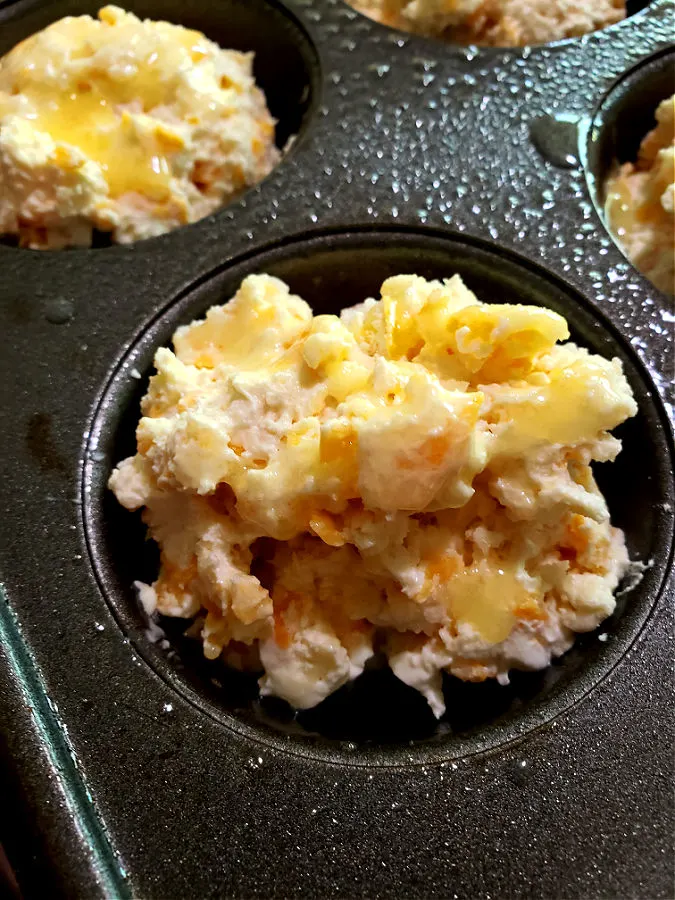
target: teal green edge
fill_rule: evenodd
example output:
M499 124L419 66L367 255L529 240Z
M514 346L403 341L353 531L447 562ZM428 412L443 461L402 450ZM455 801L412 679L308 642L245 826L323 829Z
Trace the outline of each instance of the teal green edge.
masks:
M0 641L26 704L32 711L33 720L46 756L57 778L69 811L89 850L90 858L103 895L114 900L126 900L132 896L124 870L112 846L104 826L75 762L75 756L62 725L50 703L42 677L21 633L20 627L9 604L3 587L0 583Z

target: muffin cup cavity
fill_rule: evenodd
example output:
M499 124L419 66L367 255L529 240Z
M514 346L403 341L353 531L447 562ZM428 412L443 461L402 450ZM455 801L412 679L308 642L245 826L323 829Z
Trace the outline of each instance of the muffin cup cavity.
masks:
M510 51L521 52L525 48L537 48L556 47L583 39L587 39L589 35L615 28L633 16L648 10L655 0L626 0L626 16L622 21L612 23L583 35L562 38L542 43L537 42L524 44L509 44L481 45L481 51L496 51L501 53ZM448 34L437 34L397 27L399 23L391 22L383 22L373 19L366 13L358 8L357 0L342 0L369 21L374 21L378 27L385 27L393 32L420 37L437 42L448 47L472 46L471 40L462 36L461 27L456 28L458 35L456 40L449 36L452 29L448 29Z
M167 3L159 3L155 0L130 0L119 5L139 18L166 22L202 32L223 49L254 53L254 77L257 85L264 93L270 113L276 121L275 144L280 151L290 151L292 144L302 138L317 104L320 90L320 68L318 54L304 27L286 7L274 0L224 0L216 4L205 3L187 4L172 0ZM6 17L0 30L0 58L20 42L66 16L91 15L94 19L105 2L88 0L58 0L54 3L36 5L18 1L15 6L4 10L0 1L0 22L4 13ZM95 230L92 248L97 249L113 246L113 242L107 232ZM0 239L3 246L16 247L19 242L10 235ZM230 200L235 206L241 194ZM256 187L252 183L243 193ZM274 168L284 163L283 156Z
M628 344L576 291L538 267L492 245L449 233L391 228L342 231L300 237L271 246L226 265L187 290L137 336L104 389L90 430L83 481L84 520L91 557L99 583L120 624L144 657L164 679L205 712L231 729L300 754L394 765L410 759L421 761L439 755L458 756L501 744L549 720L590 691L619 660L642 628L659 594L671 552L672 451L666 419L654 386ZM139 610L133 581L156 578L158 559L155 544L147 541L140 515L125 511L105 485L116 462L135 452L135 427L157 347L168 345L177 326L201 317L210 306L229 300L245 276L262 272L282 278L319 313L334 313L377 293L383 280L394 274L413 273L429 278L444 278L458 272L481 300L546 306L567 318L574 341L605 357L620 357L639 406L638 415L616 430L624 449L615 463L594 467L615 524L625 530L630 558L647 566L637 585L626 584L619 594L616 612L600 628L612 638L606 644L594 633L579 636L573 648L548 669L534 673L513 673L512 685L466 684L447 676L445 683L446 714L437 724L422 698L383 670L371 670L314 709L295 714L282 700L259 699L256 676L240 674L204 660L200 641L186 636L187 620L161 619L162 635Z
M675 52L671 48L647 58L620 78L601 101L593 117L582 152L588 187L597 211L615 243L624 254L630 260L623 245L610 228L605 209L607 179L619 165L636 160L641 143L646 134L656 126L655 114L659 104L675 92L675 80L672 75L675 64Z

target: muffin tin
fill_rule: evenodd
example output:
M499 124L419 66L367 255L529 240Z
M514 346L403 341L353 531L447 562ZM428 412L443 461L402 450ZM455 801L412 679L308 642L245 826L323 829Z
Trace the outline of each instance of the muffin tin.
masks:
M202 30L223 46L256 50L256 73L278 123L278 143L297 135L279 168L235 204L189 227L130 246L53 253L0 247L0 321L5 339L0 368L4 393L0 631L0 714L6 810L2 837L28 897L45 887L70 896L559 897L668 896L673 884L667 837L672 812L669 672L672 656L673 440L665 404L672 400L673 305L632 268L603 226L601 184L614 155L627 159L649 125L649 111L672 91L674 3L657 0L616 27L580 39L520 50L465 48L407 35L370 22L340 0L222 0L218 4L140 1L127 9ZM386 275L407 271L438 278L459 271L482 299L543 304L567 316L575 339L602 355L621 357L641 412L617 432L625 444L617 463L596 469L616 523L625 529L631 555L647 565L641 579L624 584L615 614L546 672L515 675L511 687L446 683L447 716L437 725L417 696L383 672L374 672L298 717L281 701L259 701L253 682L202 660L198 644L182 636L183 622L166 622L163 634L142 618L130 582L152 574L156 561L137 518L121 509L104 487L112 466L133 448L133 430L156 346L167 343L175 327L229 297L243 276L261 270L281 275L320 312L373 295ZM97 10L85 0L21 1L0 6L0 55L28 34L65 15Z

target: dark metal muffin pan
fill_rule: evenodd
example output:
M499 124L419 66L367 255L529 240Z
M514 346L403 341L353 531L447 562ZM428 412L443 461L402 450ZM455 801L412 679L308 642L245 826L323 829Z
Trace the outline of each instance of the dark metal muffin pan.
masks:
M672 304L631 267L602 225L598 188L615 145L620 159L650 125L644 112L667 83L671 54L674 3L658 0L620 25L582 39L522 50L462 48L408 35L373 24L339 0L222 0L217 4L142 1L126 8L201 29L225 46L257 50L256 71L279 123L279 144L300 133L283 162L265 181L234 204L194 225L133 246L54 253L0 247L0 296L2 412L0 675L2 838L27 896L258 897L669 897L672 893L672 652L673 441L666 411L673 374ZM410 691L378 671L296 718L282 702L259 701L250 682L207 665L176 623L167 625L168 653L136 608L130 581L152 576L153 558L136 517L121 510L104 488L112 464L133 449L133 428L156 346L167 343L174 328L228 297L244 275L256 270L281 274L321 312L363 300L389 274L406 270L437 277L459 271L483 299L543 304L564 313L579 344L622 359L641 411L619 431L625 447L616 463L596 470L617 523L626 530L631 555L648 565L639 584L625 584L615 615L546 672L516 676L512 686L446 684L449 713L438 725ZM97 9L93 2L20 2L0 7L0 54L50 20Z

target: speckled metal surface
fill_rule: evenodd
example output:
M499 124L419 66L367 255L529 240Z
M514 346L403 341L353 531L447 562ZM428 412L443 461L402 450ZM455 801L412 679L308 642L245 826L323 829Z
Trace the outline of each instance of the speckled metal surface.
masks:
M17 823L3 835L30 896L43 878L67 896L234 897L666 897L671 896L673 579L663 585L672 545L672 438L656 391L669 401L673 368L673 307L631 268L604 228L593 203L596 151L612 100L593 127L595 111L630 68L632 93L641 91L642 62L670 45L675 5L661 0L619 26L583 39L527 50L478 50L446 46L376 26L338 0L224 1L218 5L140 0L128 8L200 28L226 45L247 42L259 51L261 71L287 133L304 121L300 138L282 166L240 202L193 226L132 247L40 254L0 246L1 407L2 502L0 709L3 756L14 787ZM641 585L626 594L619 614L598 637L588 637L557 680L522 689L507 712L473 720L470 728L345 740L324 721L294 732L215 698L151 645L125 599L120 521L102 501L101 485L138 384L129 376L136 365L144 372L153 340L165 341L176 317L198 313L237 273L260 265L287 265L298 280L312 277L311 259L336 246L371 264L382 246L380 266L465 264L469 277L507 293L516 285L566 311L584 342L604 351L619 352L630 366L642 409L638 425L626 434L626 459L612 487L613 504L635 546L653 562ZM97 6L84 0L22 1L0 8L0 53L47 21ZM278 88L292 71L291 103ZM334 252L324 257L338 277L341 259Z

